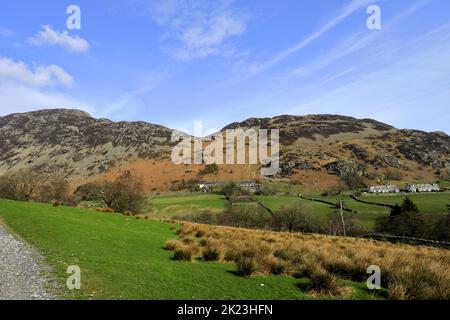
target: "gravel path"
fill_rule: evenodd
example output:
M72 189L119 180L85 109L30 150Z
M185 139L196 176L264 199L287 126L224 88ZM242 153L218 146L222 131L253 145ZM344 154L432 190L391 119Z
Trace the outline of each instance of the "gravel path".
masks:
M18 240L8 233L2 225L0 225L0 300L46 300L53 299L46 288L47 280L42 275L43 267L38 264L39 257L30 246L23 242Z

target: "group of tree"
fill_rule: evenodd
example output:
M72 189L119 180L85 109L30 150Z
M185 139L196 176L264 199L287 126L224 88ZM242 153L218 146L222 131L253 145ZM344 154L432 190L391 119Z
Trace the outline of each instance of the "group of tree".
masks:
M450 241L450 212L448 213L435 215L421 213L416 204L407 196L400 205L396 204L391 209L390 215L377 218L375 227L375 231L392 235L399 236L438 240L439 241Z
M98 182L92 182L81 185L71 194L68 181L65 177L58 175L49 175L39 174L30 170L22 170L17 172L0 176L0 198L21 201L30 201L52 203L56 204L75 205L82 201L96 201L118 213L122 213L126 212L137 213L141 211L145 201L144 185L141 177L137 177L129 171L122 172L117 178L112 181Z
M42 175L29 170L20 170L20 171L5 175L0 177L0 198L1 198L19 201L56 202L64 202L68 200L68 194L69 184L65 177L58 175L53 176L49 175Z
M264 208L256 204L236 205L230 205L221 212L217 213L206 211L196 215L188 215L179 218L182 220L188 220L200 223L246 228L268 230L282 232L323 233L321 234L343 235L343 230L340 215L337 211L329 215L319 218L314 214L308 206L301 202L299 202L291 206L285 206L275 212L271 213ZM346 221L346 234L350 236L360 235L364 230L361 224L354 215L346 213L345 217Z

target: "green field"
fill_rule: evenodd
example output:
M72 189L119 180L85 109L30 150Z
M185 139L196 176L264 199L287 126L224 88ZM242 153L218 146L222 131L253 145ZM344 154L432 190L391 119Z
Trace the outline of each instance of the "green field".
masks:
M418 206L420 211L424 213L430 213L434 214L447 212L446 205L450 203L450 193L429 193L427 194L390 195L368 196L360 198L363 200L376 203L387 204L400 204L406 196L410 197ZM327 204L319 202L304 200L295 196L275 195L273 196L258 196L258 200L274 211L280 210L282 206L291 206L298 202L303 204L310 209L312 213L322 219L325 219L337 209ZM373 227L376 217L382 215L386 215L390 213L390 209L375 205L366 204L356 201L346 194L342 197L345 207L357 212L355 214L364 226L369 228ZM336 196L324 196L312 195L306 197L308 198L324 200L333 203L337 203L340 199Z
M147 211L149 211L156 217L172 217L176 215L181 216L189 214L195 214L207 210L214 212L219 211L226 207L227 199L222 195L206 193L175 193L171 194L167 194L148 197Z
M171 258L172 253L163 249L166 239L176 238L170 224L157 221L140 220L116 214L99 213L76 208L56 207L45 204L38 204L0 200L0 219L13 233L17 234L41 251L46 258L46 263L53 267L56 276L63 288L67 276L65 272L68 265L79 265L82 273L82 289L78 292L65 292L67 298L92 299L305 299L312 298L298 287L308 281L287 276L256 276L249 278L238 277L233 272L236 267L232 264L208 263L200 261L188 262L174 262ZM356 288L353 298L368 298L369 294L363 288L363 284L349 283Z
M407 195L412 201L416 203L420 211L424 213L443 213L448 211L446 205L450 203L450 193L443 192L441 193L426 193L418 194L396 195L388 195L378 196L372 195L363 197L362 200L378 203L392 204L401 203Z

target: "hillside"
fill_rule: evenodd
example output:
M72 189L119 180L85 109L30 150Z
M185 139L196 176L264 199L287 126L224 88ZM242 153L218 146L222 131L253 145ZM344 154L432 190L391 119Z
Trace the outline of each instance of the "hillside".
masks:
M44 173L62 173L76 184L92 179L110 179L124 169L131 169L142 175L148 191L165 191L176 181L196 179L221 181L259 178L259 165L221 165L217 175L199 177L198 173L203 167L199 165L174 165L170 160L171 149L173 145L170 141L172 130L164 127L143 122L115 122L105 119L95 119L83 111L63 109L53 109L5 116L0 118L0 174L28 168ZM370 119L359 119L337 115L321 115L293 116L285 115L272 118L254 118L228 125L223 129L248 128L279 129L281 146L280 172L275 178L288 179L307 188L320 190L334 186L337 182L338 160L342 159L357 167L364 179L371 183L381 182L386 173L395 171L402 182L435 179L440 171L450 168L450 137L444 133L438 132L429 133L415 130L400 130L386 124Z
M158 159L167 155L171 151L170 138L172 130L164 127L143 122L115 122L105 119L95 119L85 112L77 110L55 109L53 110L43 110L0 117L0 173L26 168L31 168L40 172L47 173L59 171L71 176L84 176L97 175L111 168L139 158L152 159Z

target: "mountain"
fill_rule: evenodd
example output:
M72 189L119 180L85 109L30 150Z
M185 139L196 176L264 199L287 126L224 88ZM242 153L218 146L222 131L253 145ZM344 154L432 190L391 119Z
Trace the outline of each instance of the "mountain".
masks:
M124 169L132 169L142 175L149 191L161 191L169 189L171 185L184 179L218 180L249 179L259 178L259 165L236 166L230 165L221 165L218 174L210 176L199 176L202 165L174 165L169 158L174 144L170 140L172 130L165 127L144 122L115 122L105 119L96 119L81 110L52 109L10 115L0 118L0 174L27 168L50 174L58 173L66 175L75 185L93 179L110 179ZM450 168L450 137L442 132L426 132L415 130L400 130L386 124L370 119L360 119L337 115L314 115L300 116L284 115L272 118L251 118L239 123L233 123L222 129L248 128L279 129L281 146L280 173L274 178L286 179L312 189L323 189L335 185L338 180L337 175L342 166L342 162L356 166L368 183L376 183L388 174L396 173L395 179L405 181L435 179L439 171Z
M43 173L63 172L69 176L87 176L100 174L112 167L118 166L139 158L158 159L170 152L171 148L170 139L172 130L164 127L143 122L115 122L105 119L95 119L85 112L77 110L57 109L51 109L25 113L13 114L0 118L0 174L24 168L30 168Z

